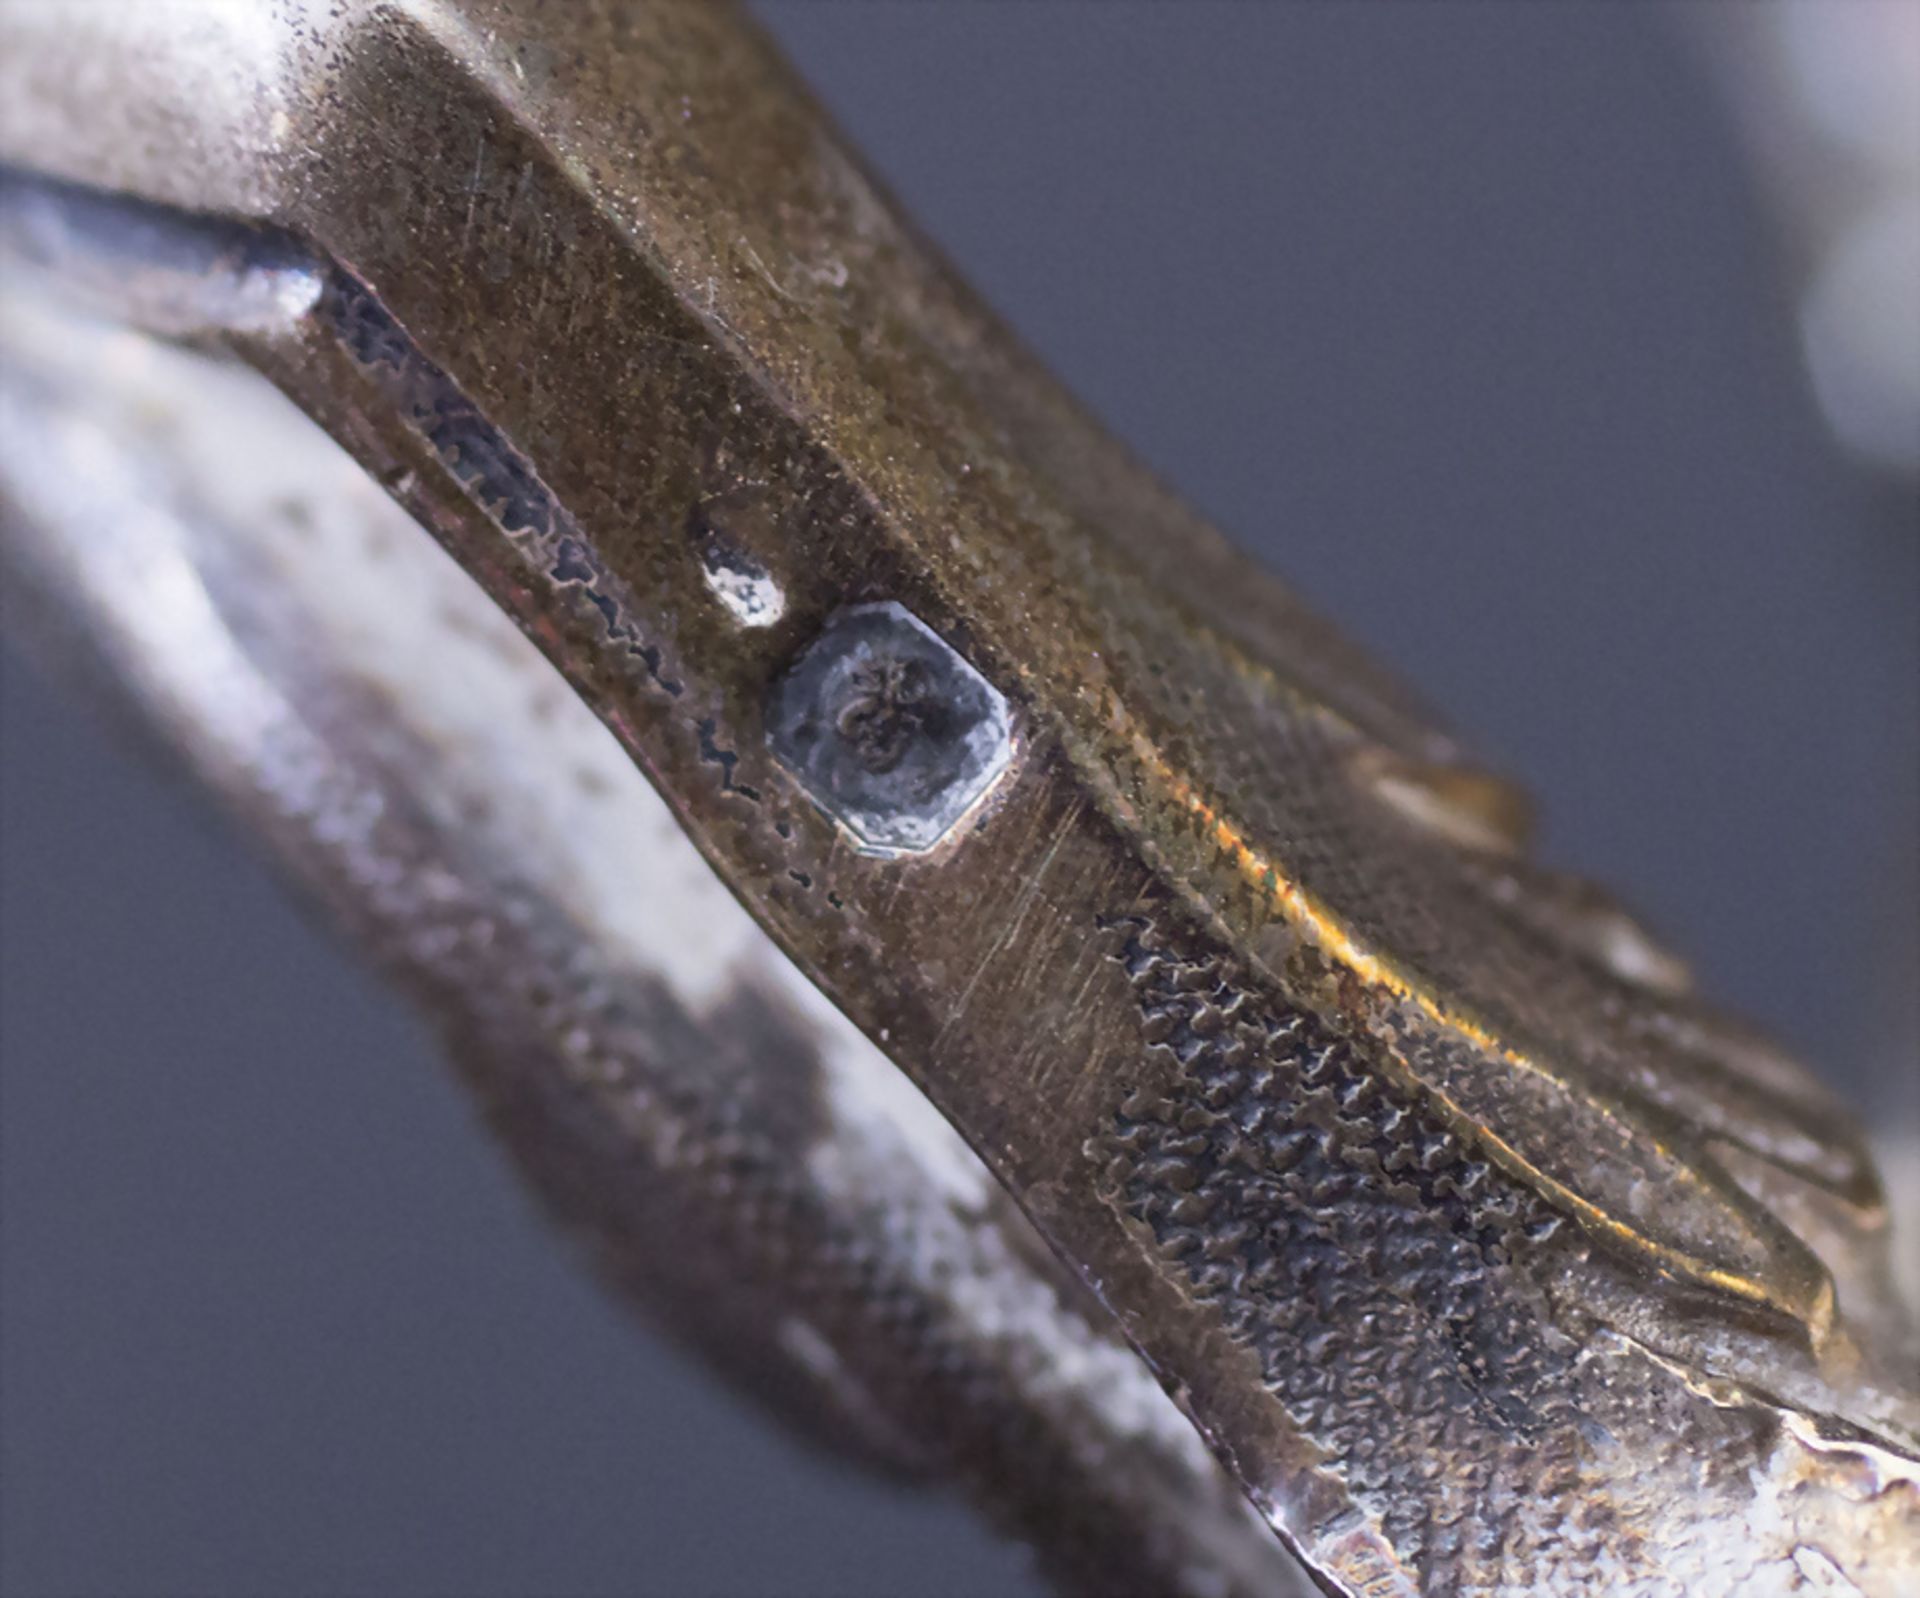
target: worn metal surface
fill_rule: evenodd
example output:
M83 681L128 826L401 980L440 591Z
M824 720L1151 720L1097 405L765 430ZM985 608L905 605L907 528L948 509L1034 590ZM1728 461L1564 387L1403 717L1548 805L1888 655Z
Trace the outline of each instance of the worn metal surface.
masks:
M253 374L14 300L0 336L0 498L9 624L121 696L290 867L298 883L444 1021L452 1058L550 1209L613 1284L795 1428L857 1459L911 1480L957 1478L1063 1582L1091 1590L1262 1592L1287 1579L1276 1544L1091 1296L1055 1259L962 1141L774 947L700 859L645 778L504 615L346 456Z
M724 7L422 5L281 10L270 23L214 6L115 31L27 4L0 17L0 160L168 206L263 224L259 255L219 256L234 293L186 317L272 377L441 541L572 682L760 927L947 1117L1139 1349L1273 1528L1328 1588L1361 1591L1901 1591L1920 1561L1912 1345L1885 1282L1886 1212L1854 1128L1796 1063L1688 997L1682 968L1601 895L1526 861L1523 807L1401 692L1153 485L1041 375L894 216L760 41ZM904 771L931 728L925 668L867 661L796 758L784 696L849 616L908 615L1007 706L1006 769L960 781L961 826L882 838L829 795L835 770ZM595 1113L551 1115L552 1057L527 1049L493 1088L512 1142L568 1205L618 1241L630 1212ZM694 1191L719 1233L710 1274L766 1263L765 1206L726 1184ZM1189 1522L1116 1515L1090 1475L1077 1552ZM987 1488L1022 1495L1017 1455L950 1435ZM479 1015L495 980L472 973L435 991L456 1014ZM1167 1530L1148 1591L1186 1582L1193 1551ZM186 312L163 284L124 309L175 334ZM28 251L99 250L37 232ZM1240 1532L1196 1539L1224 1559Z

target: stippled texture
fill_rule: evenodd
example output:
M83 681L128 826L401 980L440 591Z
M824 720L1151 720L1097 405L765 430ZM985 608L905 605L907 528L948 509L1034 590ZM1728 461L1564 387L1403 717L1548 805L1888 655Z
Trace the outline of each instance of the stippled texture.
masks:
M1163 1066L1123 1099L1096 1147L1110 1196L1234 1339L1254 1352L1263 1378L1351 1494L1354 1510L1308 1533L1309 1546L1380 1537L1395 1556L1379 1566L1380 1590L1531 1592L1544 1582L1605 1580L1609 1591L1655 1594L1795 1592L1806 1575L1774 1523L1798 1523L1813 1549L1863 1501L1886 1494L1889 1514L1911 1513L1920 1491L1910 1467L1865 1433L1840 1427L1841 1446L1858 1445L1856 1476L1819 1482L1815 1453L1774 1405L1730 1386L1692 1385L1634 1343L1553 1298L1579 1275L1588 1251L1567 1219L1485 1161L1317 1016L1284 1003L1220 959L1183 956L1187 941L1136 915L1104 928L1138 998L1142 1041ZM1893 1592L1896 1576L1884 1568L1869 1590ZM1744 1521L1754 1535L1741 1548L1729 1536Z

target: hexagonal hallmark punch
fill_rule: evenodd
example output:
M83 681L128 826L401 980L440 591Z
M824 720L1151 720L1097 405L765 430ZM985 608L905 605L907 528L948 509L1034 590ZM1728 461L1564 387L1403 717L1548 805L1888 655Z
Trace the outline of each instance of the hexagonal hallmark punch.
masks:
M815 804L850 834L863 853L884 857L927 852L944 839L1008 769L1012 758L1011 718L1006 700L972 665L902 604L890 601L857 605L838 612L775 685L768 708L769 745L777 759L796 777Z

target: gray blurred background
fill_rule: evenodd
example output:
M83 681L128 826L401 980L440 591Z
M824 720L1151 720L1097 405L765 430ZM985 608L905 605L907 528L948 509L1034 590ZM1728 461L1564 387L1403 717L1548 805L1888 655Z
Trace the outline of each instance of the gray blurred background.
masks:
M1897 1045L1914 992L1915 822L1920 813L1920 531L1912 488L1853 469L1823 437L1798 365L1792 283L1728 120L1667 12L1647 5L805 5L760 9L872 162L1011 323L1173 485L1403 671L1544 802L1546 852L1614 884L1694 961L1706 987L1803 1048L1876 1120L1917 1111ZM306 924L237 840L12 655L0 694L0 1588L10 1598L445 1598L543 1594L963 1595L1033 1593L1025 1562L945 1501L903 1495L805 1455L624 1319L556 1253L408 1014Z

